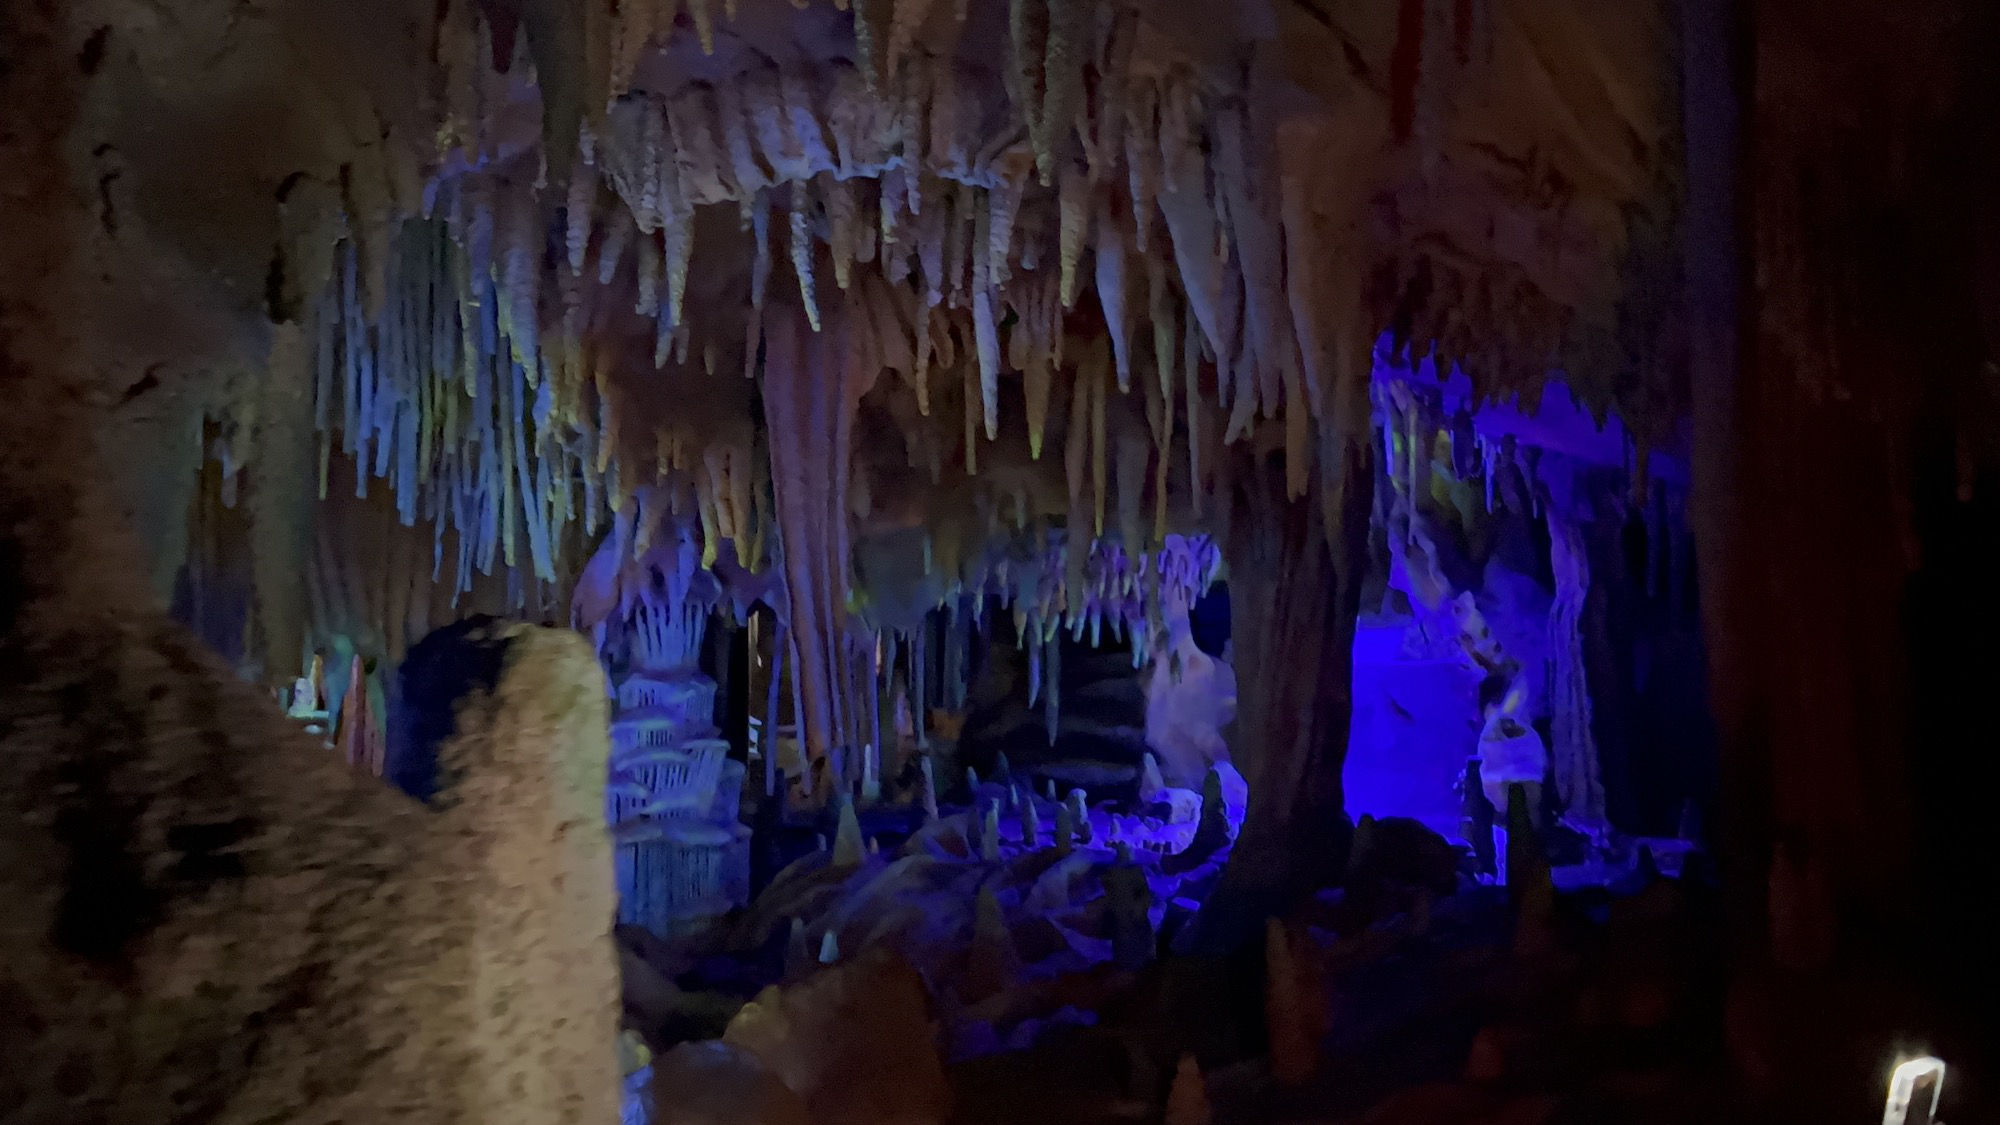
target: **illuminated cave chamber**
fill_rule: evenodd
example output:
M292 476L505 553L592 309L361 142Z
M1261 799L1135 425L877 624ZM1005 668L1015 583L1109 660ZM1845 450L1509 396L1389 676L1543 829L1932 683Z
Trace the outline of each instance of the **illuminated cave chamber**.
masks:
M126 0L3 5L37 32L0 60L0 106L61 102L0 136L18 267L4 275L4 551L4 734L26 746L0 877L22 883L18 992L43 1024L74 994L85 1031L21 1049L47 1120L150 1119L190 1088L246 1095L218 1120L389 1119L384 1107L447 1106L425 1120L700 1122L1726 1120L1724 1101L1840 1118L1890 1046L1960 1059L1977 1040L1952 871L1973 786L1942 750L1981 692L1930 641L1991 616L1976 596L1991 489L1971 239L1931 231L1973 211L1957 96L1909 97L1882 73L1955 74L1936 21L1886 27L1857 0L1550 0L954 0L283 0L173 19ZM1847 14L1863 47L1781 30ZM1836 93L1884 113L1822 113ZM1840 1019L1795 1014L1829 995Z
M1478 403L1463 375L1440 381L1421 365L1385 364L1377 369L1374 418L1380 435L1371 565L1355 635L1353 716L1344 773L1348 806L1354 814L1409 816L1445 835L1480 842L1495 818L1504 822L1507 784L1528 785L1543 824L1605 846L1617 838L1649 838L1645 847L1677 853L1699 840L1712 812L1715 746L1707 712L1692 537L1688 531L1688 463L1683 442L1640 453L1619 420L1593 421L1563 386L1550 387L1532 415L1507 404ZM1566 851L1573 862L1590 854L1575 839Z

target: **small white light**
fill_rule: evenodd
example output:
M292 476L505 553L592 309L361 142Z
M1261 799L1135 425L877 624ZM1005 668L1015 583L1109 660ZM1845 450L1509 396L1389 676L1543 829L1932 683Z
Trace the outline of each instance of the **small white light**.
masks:
M1895 1070L1890 1083L1883 1125L1934 1125L1946 1068L1943 1060L1927 1056L1902 1063Z

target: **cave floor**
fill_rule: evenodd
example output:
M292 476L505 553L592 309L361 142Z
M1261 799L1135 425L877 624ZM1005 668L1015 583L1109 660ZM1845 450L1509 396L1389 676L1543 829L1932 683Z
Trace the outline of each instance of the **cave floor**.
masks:
M1585 886L1558 896L1551 941L1516 941L1513 906L1505 888L1474 886L1433 902L1355 903L1339 890L1321 893L1295 921L1308 944L1300 977L1320 999L1316 1061L1307 1080L1284 1085L1273 1080L1267 1052L1203 1060L1214 1125L1459 1125L1595 1125L1738 1121L1724 1076L1720 982L1711 894L1662 878L1644 886ZM1162 1028L1110 1017L1098 1026L1050 1035L1029 1050L962 1062L951 1073L963 1125L1160 1121L1174 1065L1157 1057Z

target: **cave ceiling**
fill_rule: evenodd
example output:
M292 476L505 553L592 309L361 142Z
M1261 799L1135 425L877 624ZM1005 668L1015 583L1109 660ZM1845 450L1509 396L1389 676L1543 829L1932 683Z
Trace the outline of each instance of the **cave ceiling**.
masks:
M1292 494L1338 491L1347 450L1369 441L1370 373L1384 340L1462 373L1478 398L1535 401L1552 375L1599 418L1613 411L1641 442L1673 433L1684 396L1676 381L1678 62L1664 5L1561 0L1242 3L922 0L354 0L153 4L92 0L72 13L89 87L71 142L76 191L99 216L73 326L107 417L100 440L165 588L190 546L183 519L209 461L241 480L262 599L324 547L325 508L363 504L422 538L408 553L454 591L504 572L510 596L559 598L623 512L641 553L655 517L680 519L712 559L723 545L754 566L774 556L790 472L831 504L846 543L920 542L934 593L979 582L999 559L1033 557L1055 528L1106 557L1160 555L1167 536L1215 534L1232 462L1281 453ZM1063 577L1125 588L1068 557ZM1050 614L1083 607L1058 580ZM770 371L778 339L797 372Z

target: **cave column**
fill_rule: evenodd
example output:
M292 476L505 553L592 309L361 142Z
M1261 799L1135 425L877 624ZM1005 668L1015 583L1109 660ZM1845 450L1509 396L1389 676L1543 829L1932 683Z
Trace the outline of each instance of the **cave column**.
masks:
M1234 743L1250 789L1249 813L1214 904L1216 941L1230 946L1232 936L1261 935L1262 917L1282 910L1291 894L1337 877L1345 863L1349 832L1341 783L1352 709L1352 645L1368 560L1367 546L1374 476L1365 446L1350 447L1337 502L1328 507L1339 525L1327 530L1318 498L1288 499L1282 467L1251 465L1237 479L1230 548L1232 643L1239 686L1239 708Z
M867 692L860 674L859 641L848 611L850 548L848 490L852 428L867 380L853 342L848 310L827 309L820 332L811 329L801 308L778 305L766 311L764 399L776 513L788 597L792 668L798 684L800 739L809 761L841 752L847 783L858 778L859 752L867 725Z

